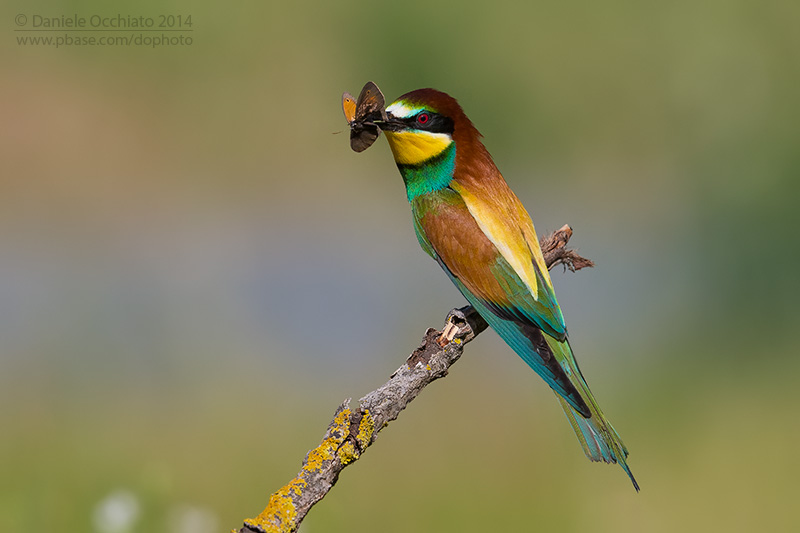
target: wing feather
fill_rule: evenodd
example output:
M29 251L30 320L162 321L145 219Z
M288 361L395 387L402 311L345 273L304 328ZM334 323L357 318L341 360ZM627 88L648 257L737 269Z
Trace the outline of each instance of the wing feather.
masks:
M550 287L535 263L529 246L522 236L522 230L517 231L532 267L534 284L542 288L538 300L534 298L528 285L505 258L488 236L483 233L458 192L450 190L415 198L412 204L415 228L421 247L438 262L466 298L514 350L555 390L579 412L588 416L589 412L579 392L571 381L571 367L554 354L545 340L545 334L555 339L566 340L563 317Z

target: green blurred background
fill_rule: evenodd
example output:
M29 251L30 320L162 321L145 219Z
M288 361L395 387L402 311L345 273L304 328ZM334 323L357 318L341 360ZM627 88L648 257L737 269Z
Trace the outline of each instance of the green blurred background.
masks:
M620 469L588 462L548 388L491 332L476 339L449 377L427 389L309 515L301 531L786 531L798 529L798 349L798 201L800 190L800 2L719 0L667 2L479 2L197 3L5 2L0 9L4 30L0 70L0 531L20 531L35 523L64 532L226 532L262 510L271 494L295 475L307 450L317 445L338 403L379 386L418 343L426 326L440 326L447 311L464 300L416 243L400 178L383 139L362 155L349 150L339 95L374 80L390 100L416 87L433 86L456 96L479 129L499 166L543 233L571 223L576 247L599 265L590 271L553 275L576 352L595 393L631 450L630 464L643 489L637 496ZM19 45L15 15L118 15L192 15L191 46L48 47Z

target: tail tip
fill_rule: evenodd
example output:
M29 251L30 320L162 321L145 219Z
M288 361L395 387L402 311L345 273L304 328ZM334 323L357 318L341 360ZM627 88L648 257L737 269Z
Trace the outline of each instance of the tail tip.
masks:
M640 487L634 476L631 471L627 466L627 465L622 466L629 477L637 493L641 492L640 491Z

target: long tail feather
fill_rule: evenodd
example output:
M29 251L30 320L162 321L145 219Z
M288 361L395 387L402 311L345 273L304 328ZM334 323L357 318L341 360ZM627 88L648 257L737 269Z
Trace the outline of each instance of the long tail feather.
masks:
M568 419L580 442L587 457L593 461L600 461L620 465L629 477L636 491L641 490L626 462L628 451L618 433L604 415L587 384L573 354L569 341L559 341L547 335L543 335L551 352L561 364L587 406L591 416L586 416L577 410L558 393L557 396Z
M600 461L620 465L629 477L637 492L641 489L626 462L628 452L624 444L614 428L603 416L599 410L595 410L596 404L592 401L589 408L593 411L591 418L584 418L568 403L560 395L556 394L569 421L587 457L593 461Z
M559 341L547 335L543 335L548 347L555 358L559 361L588 408L590 416L577 410L562 395L556 394L567 417L587 457L593 461L600 461L620 465L629 477L637 492L641 489L626 462L628 451L618 433L604 415L587 384L573 354L569 341Z

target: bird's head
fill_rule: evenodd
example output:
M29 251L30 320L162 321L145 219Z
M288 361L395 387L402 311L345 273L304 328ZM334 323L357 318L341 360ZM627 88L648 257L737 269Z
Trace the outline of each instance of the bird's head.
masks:
M419 166L442 155L448 148L453 149L456 143L460 149L474 140L478 142L480 135L466 116L457 101L446 93L432 89L418 89L400 97L386 108L387 120L378 124L385 133L397 164Z

